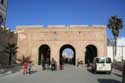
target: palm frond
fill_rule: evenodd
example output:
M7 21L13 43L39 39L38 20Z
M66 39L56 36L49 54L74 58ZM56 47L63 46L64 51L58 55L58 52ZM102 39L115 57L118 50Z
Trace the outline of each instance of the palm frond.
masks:
M17 48L16 44L14 44L8 43L6 47L5 46L5 51L6 53L10 53L15 55L17 51L18 47Z
M119 35L119 29L122 29L123 25L121 24L123 24L121 19L116 16L111 16L111 18L109 20L108 25L107 25L109 29L112 29L112 32L114 36L118 37Z

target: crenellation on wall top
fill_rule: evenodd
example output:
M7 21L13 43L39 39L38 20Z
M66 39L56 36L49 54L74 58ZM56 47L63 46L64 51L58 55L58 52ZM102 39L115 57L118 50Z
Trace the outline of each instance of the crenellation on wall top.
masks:
M28 28L33 29L40 29L45 27L42 25L19 25L15 27L17 28L15 29L30 29Z
M80 27L78 28L85 27L89 27L89 25L71 25L68 27L73 28Z
M27 30L32 29L71 29L69 28L74 29L87 29L91 28L96 29L105 29L106 27L106 25L49 25L46 27L42 25L19 25L21 26L16 26L16 29L19 30L25 29L25 30L29 29Z
M48 25L48 28L66 28L68 26L64 25Z
M91 26L97 28L100 27L102 28L102 27L106 28L106 25L93 25Z

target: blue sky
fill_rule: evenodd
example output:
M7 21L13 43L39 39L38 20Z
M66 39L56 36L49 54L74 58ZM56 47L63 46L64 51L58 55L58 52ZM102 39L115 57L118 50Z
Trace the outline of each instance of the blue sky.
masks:
M75 25L79 24L86 25L100 24L104 24L104 25L108 23L108 19L113 15L117 15L118 17L123 19L123 23L125 23L124 20L125 22L125 0L9 0L8 5L7 18L6 23L7 27L11 28L12 29L16 29L14 28L18 25L45 25L45 26L53 24L61 24L68 25L72 24ZM109 38L111 38L113 37L110 30L107 29L107 34ZM124 27L124 31L121 31L120 36L125 36L125 25Z
M70 48L65 48L62 53L62 55L65 55L67 57L73 57L74 51Z

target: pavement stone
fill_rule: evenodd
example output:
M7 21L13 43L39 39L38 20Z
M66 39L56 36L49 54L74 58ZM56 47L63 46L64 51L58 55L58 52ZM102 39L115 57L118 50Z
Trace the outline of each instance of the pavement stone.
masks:
M120 76L113 74L116 73L120 74L121 72L118 71L113 69L112 73L111 75L107 74L93 74L93 73L89 71L88 72L86 67L80 67L65 65L64 68L64 70L60 70L54 71L53 72L50 70L46 71L48 70L42 71L42 67L41 66L37 66L33 67L33 71L34 71L31 75L27 74L28 75L23 75L23 69L19 70L20 71L13 73L12 71L11 74L7 75L0 76L0 83L121 83L122 78Z

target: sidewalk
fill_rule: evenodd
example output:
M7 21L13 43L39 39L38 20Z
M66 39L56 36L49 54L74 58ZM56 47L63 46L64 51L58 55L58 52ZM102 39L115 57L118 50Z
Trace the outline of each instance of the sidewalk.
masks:
M11 74L4 76L0 77L0 83L23 83L21 82L26 83L42 83L40 82L47 83L121 83L121 77L117 76L114 74L94 74L88 71L87 71L86 67L78 67L71 65L72 66L68 65L65 65L64 70L58 70L53 72L48 70L42 71L42 67L40 66L35 66L34 65L33 70L37 72L35 72L29 75L29 74L24 75L23 73L23 69L21 69L15 72L16 73L10 72ZM120 74L120 72L117 73L117 72L118 71L113 69L112 73ZM12 68L15 69L19 69L17 68Z
M122 71L121 71L117 69L114 69L113 67L112 72L113 74L117 76L122 77Z
M117 69L118 70L123 71L123 65L125 64L121 63L113 63L113 68Z
M16 66L11 65L13 66L1 67L0 68L0 77L1 77L12 74L16 73L22 70L23 69L22 65L14 65Z
M7 75L15 74L23 71L23 68L22 65L18 65L19 66L13 67L13 68L0 68L0 77L6 76ZM116 75L116 76L122 77L122 71L119 70L114 68L112 69L112 74ZM39 72L39 71L44 71L42 70L42 66L33 66L33 68L32 69L33 71L38 71ZM87 70L87 68L86 65L81 65L79 67L73 66L74 68L80 69L80 70L82 69L83 71L84 69ZM72 69L72 66L65 65L66 69ZM59 70L59 67L57 71ZM71 68L70 68L71 67Z

